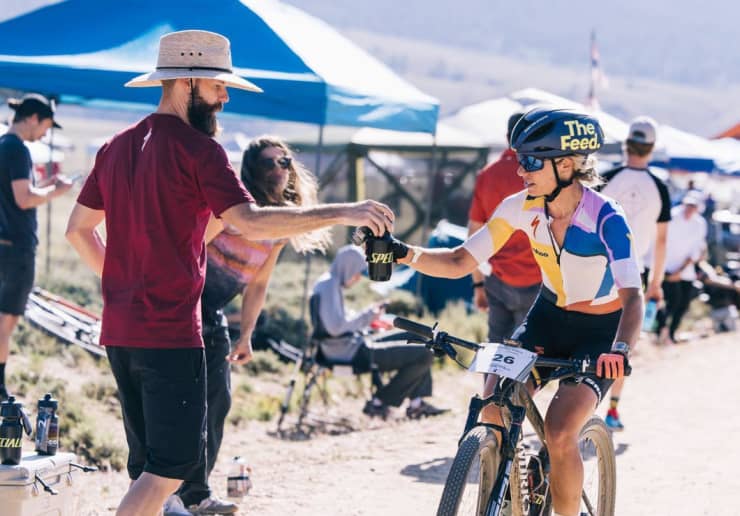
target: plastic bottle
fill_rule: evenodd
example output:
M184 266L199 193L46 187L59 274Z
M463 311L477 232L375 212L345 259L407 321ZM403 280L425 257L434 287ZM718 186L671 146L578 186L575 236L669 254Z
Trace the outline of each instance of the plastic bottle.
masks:
M35 449L39 454L48 455L54 455L58 446L58 418L55 413L58 407L58 401L52 397L51 393L47 393L43 398L38 400L35 445Z
M58 416L55 412L51 418L48 430L47 455L55 455L59 447L59 421Z
M28 418L23 410L23 404L15 401L15 397L11 396L0 405L0 416L3 420L0 424L0 462L4 465L16 465L20 464L22 457L22 438L24 430L30 436L32 429Z
M250 478L251 468L243 458L237 456L232 460L228 471L227 480L227 497L236 501L241 501L248 493L252 487L252 483Z
M382 237L369 236L366 241L368 265L368 275L370 280L382 282L390 280L392 275L393 253L391 246L392 240L391 235L386 232Z
M642 330L646 332L650 332L654 330L656 320L657 310L657 300L651 299L646 303L644 317L642 325Z

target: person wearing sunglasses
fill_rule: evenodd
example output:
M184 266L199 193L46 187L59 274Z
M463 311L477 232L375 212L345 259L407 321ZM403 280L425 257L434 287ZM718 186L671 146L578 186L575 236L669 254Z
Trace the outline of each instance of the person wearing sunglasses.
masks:
M478 269L473 271L473 289L475 306L488 313L488 342L503 342L523 320L526 314L539 292L541 281L540 271L533 257L528 238L522 231L516 231L501 250L489 259L490 273L486 276ZM509 147L503 151L498 160L488 165L478 173L473 191L473 196L469 210L468 235L470 236L484 226L503 199L522 190L522 181L518 174L519 165L516 153ZM511 132L524 113L518 112L510 115L507 126L507 142L511 141Z
M207 374L207 460L191 478L185 480L180 488L165 504L164 516L175 516L189 514L228 514L238 511L236 503L216 497L209 488L208 478L215 465L222 440L225 421L231 406L230 363L244 363L252 357L252 334L265 301L270 278L282 250L289 241L298 253L324 252L332 242L328 228L299 235L287 240L248 240L234 227L227 225L216 235L208 234L207 239L213 237L207 247L207 272L201 303ZM284 206L305 207L317 205L318 184L314 175L293 157L289 147L280 137L264 135L250 141L243 154L240 178L259 206ZM242 294L240 335L232 350L228 325L223 310L238 294Z
M605 395L614 379L624 376L630 348L638 337L643 311L640 273L632 244L631 233L622 210L616 202L588 187L597 179L594 154L603 145L604 137L598 120L589 115L569 110L538 107L526 113L512 130L511 145L517 156L524 190L504 199L483 227L454 249L428 249L410 246L396 240L392 245L395 260L430 276L456 278L465 276L500 250L516 230L524 230L542 274L543 285L524 322L511 336L510 342L552 358L596 358L597 372L561 382L547 412L544 424L550 457L553 506L555 514L571 516L578 514L583 480L583 468L578 448L579 432ZM485 422L501 424L499 408L490 404L481 416ZM528 386L533 394L542 386L543 369L533 371ZM498 379L490 374L483 394L490 395Z

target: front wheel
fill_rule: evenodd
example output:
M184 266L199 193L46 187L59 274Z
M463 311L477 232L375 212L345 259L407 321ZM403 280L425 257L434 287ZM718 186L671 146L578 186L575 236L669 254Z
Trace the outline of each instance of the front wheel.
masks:
M483 426L474 428L463 438L448 475L437 512L437 516L484 516L496 477L500 462L500 455L497 442L492 430Z
M581 513L591 516L613 516L615 512L616 484L616 462L613 443L611 435L602 419L594 416L584 426L580 434L579 448L584 468L584 482L581 503Z

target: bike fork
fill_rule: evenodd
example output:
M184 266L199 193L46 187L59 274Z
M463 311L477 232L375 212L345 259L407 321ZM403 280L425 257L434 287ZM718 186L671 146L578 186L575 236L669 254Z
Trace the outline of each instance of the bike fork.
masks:
M500 467L496 483L494 486L486 511L486 516L499 516L501 510L505 499L505 494L509 486L510 480L510 472L513 461L511 459L507 459Z

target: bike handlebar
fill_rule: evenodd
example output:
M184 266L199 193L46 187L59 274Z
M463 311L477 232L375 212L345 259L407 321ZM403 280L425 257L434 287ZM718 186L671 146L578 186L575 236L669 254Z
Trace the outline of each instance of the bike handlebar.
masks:
M400 317L395 317L393 321L393 326L397 328L420 336L426 339L434 339L434 329L430 327L411 320Z
M449 349L450 344L477 351L484 347L479 344L461 339L437 330L437 325L432 327L401 317L397 317L392 321L395 327L417 335L427 340L426 344L430 349L440 350L454 358L454 350ZM589 358L581 359L562 359L543 357L538 357L535 364L540 367L567 368L583 373L596 374L596 363ZM625 369L625 376L630 376L631 368L628 364Z

